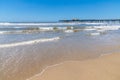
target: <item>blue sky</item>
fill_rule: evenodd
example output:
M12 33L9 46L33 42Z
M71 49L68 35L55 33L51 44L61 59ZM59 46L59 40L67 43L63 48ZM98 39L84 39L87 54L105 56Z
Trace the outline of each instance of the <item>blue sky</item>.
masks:
M60 19L70 19L74 18L85 19L101 19L105 18L107 19L116 18L120 18L120 0L0 0L0 21L13 21L17 22L32 21L56 21Z

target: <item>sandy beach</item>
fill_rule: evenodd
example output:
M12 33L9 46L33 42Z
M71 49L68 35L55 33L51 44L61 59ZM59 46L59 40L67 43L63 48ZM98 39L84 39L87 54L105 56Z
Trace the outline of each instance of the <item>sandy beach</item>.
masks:
M31 79L29 80L120 80L120 53L113 53L115 54L105 55L95 59L93 59L82 61L71 61L65 62L61 64L51 67L47 68L42 74L43 75L38 75L34 77Z
M66 30L58 30L37 32L33 30L40 29L38 28L43 29L44 28L39 26L35 26L31 27L32 22L29 26L25 24L27 26L15 26L17 25L11 26L9 25L5 27L4 26L0 26L0 27L3 32L0 36L0 80L86 80L91 78L91 80L95 80L99 79L103 78L103 80L109 79L117 80L113 78L117 78L120 76L118 71L120 66L118 66L118 65L120 61L115 59L119 58L119 54L114 54L110 57L106 54L120 52L120 38L119 33L120 35L120 31L118 28L120 26L115 25L115 27L109 24L110 26L104 26L100 25L98 26L89 24L89 26L85 24L84 23L84 28L81 23L81 25L75 24L74 29L65 29L68 26L62 25L57 28L61 28ZM45 29L49 29L51 24L49 26L47 22ZM4 33L4 31L9 31L12 33ZM20 34L16 33L16 31L19 32L25 32ZM72 31L76 29L80 31L74 32ZM29 34L29 29L30 30L34 31L30 33ZM52 26L53 29L56 26ZM28 32L26 33L27 28ZM101 57L99 56L104 55ZM116 30L117 27L118 30ZM15 23L18 24L20 23ZM89 27L92 26L94 27Z
M0 80L120 80L120 9L119 11L120 5L120 0L12 0L0 0Z

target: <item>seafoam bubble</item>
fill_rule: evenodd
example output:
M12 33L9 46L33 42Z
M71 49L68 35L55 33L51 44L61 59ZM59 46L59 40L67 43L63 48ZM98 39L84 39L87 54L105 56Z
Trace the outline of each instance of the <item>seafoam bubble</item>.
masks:
M6 33L6 31L0 31L0 34L2 34Z

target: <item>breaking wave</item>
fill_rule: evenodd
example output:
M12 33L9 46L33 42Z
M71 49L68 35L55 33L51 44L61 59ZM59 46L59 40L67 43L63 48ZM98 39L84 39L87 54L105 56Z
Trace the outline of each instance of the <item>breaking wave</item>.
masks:
M19 25L19 26L22 25L22 26L25 25L35 25L33 26L38 25L71 25L82 24L80 23L0 23L0 25L8 26Z
M61 38L59 37L56 37L52 38L44 39L40 39L29 41L20 42L16 43L6 44L1 44L0 47L1 48L13 47L17 46L28 45L36 43L48 42L58 40Z

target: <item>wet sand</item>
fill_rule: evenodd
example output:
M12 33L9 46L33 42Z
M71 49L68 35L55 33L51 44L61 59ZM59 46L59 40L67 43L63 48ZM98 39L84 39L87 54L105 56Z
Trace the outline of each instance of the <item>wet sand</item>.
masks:
M115 54L105 55L104 56L94 59L93 59L82 61L70 61L62 63L58 65L52 67L48 67L43 73L38 75L31 78L30 80L120 80L120 53L113 53Z
M88 36L87 37L86 32L77 32L73 34L65 34L64 33L65 37L59 40L53 41L54 42L37 43L29 45L24 45L4 48L0 48L0 80L24 80L29 79L35 75L40 74L42 70L49 66L63 62L68 61L80 61L80 63L85 60L95 59L96 58L103 54L113 53L118 52L120 51L120 39L119 35L120 31L116 32L112 32L108 34L104 35L96 36ZM65 72L69 73L71 72L67 71ZM45 80L43 78L39 80ZM75 73L72 74L75 75ZM53 79L55 77L54 75ZM78 64L77 62L76 64ZM84 66L83 67L84 69Z

